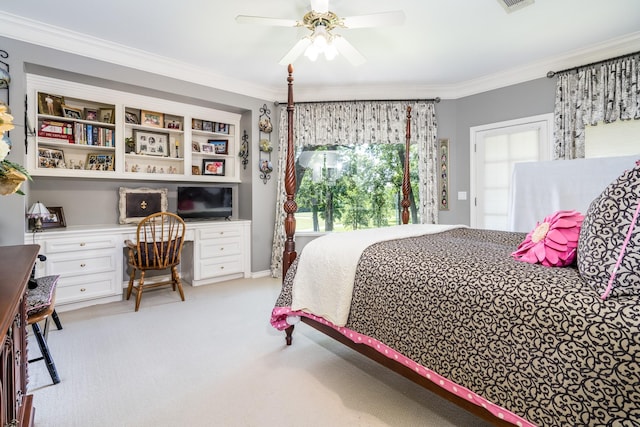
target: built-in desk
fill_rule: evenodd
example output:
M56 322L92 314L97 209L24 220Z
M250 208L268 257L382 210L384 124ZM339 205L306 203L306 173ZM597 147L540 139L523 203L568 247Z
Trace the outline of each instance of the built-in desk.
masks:
M40 244L42 254L48 258L45 262L36 262L36 276L60 275L56 293L56 310L63 311L98 304L121 300L129 279L125 257L124 243L127 239L136 241L136 225L96 225L90 226L76 226L25 234L25 244ZM251 276L250 220L224 221L188 221L180 268L184 283L199 286L237 278Z

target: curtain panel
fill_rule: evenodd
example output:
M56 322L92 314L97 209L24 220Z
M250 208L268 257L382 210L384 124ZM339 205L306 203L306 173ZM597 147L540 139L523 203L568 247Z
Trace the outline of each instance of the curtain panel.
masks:
M640 88L638 84L640 80L640 53L614 60L561 73L557 78L554 117L554 159L562 159L585 158L584 133L586 125L595 125L599 122L610 123L620 120L640 119Z
M327 145L355 145L373 143L405 143L407 106L411 106L411 143L418 144L420 218L423 223L437 223L438 212L437 165L437 125L433 101L347 101L342 102L304 103L294 105L293 123L294 143L296 147ZM279 108L279 142L277 194L276 211L272 251L271 273L273 277L280 277L282 272L282 258L285 238L284 227L285 214L283 208L286 197L284 186L284 174L287 152L287 116L286 105Z

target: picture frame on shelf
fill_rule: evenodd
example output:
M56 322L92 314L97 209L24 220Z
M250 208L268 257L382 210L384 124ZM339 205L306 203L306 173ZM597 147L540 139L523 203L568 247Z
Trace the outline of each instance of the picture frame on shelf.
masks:
M130 124L140 124L140 121L138 115L132 112L126 111L125 112L125 123Z
M205 131L209 132L213 132L214 128L214 123L210 121L202 121L202 130Z
M64 97L58 95L54 95L46 93L38 92L38 113L47 115L63 117L63 113L62 106L65 104Z
M100 108L99 111L99 117L98 117L100 122L105 123L111 124L115 123L115 110L112 108Z
M182 131L183 129L183 118L178 116L164 115L164 126L166 129Z
M141 110L140 124L147 126L160 128L164 128L164 118L163 113L145 110Z
M66 165L64 157L64 150L57 149L38 147L38 168L66 168Z
M90 121L98 121L98 109L92 108L84 108L84 119Z
M49 217L42 219L42 228L46 229L53 228L66 228L66 222L63 209L60 205L59 207L46 207L49 212Z
M114 171L114 155L105 153L88 153L85 168L86 170L103 171Z
M195 130L202 130L203 128L203 121L199 119L192 119L192 129Z
M203 159L202 174L204 175L225 176L225 159Z
M214 152L214 148L213 145L207 143L203 143L202 145L201 143L201 152L206 153L212 153Z
M63 104L62 107L63 115L64 117L73 119L80 120L83 118L83 112L81 109L73 107L66 105Z
M200 146L197 142L193 142L192 145L192 152L200 152Z
M228 154L228 140L224 140L220 139L221 140L208 140L208 144L212 145L213 147L213 152L216 154L224 154L224 155Z
M61 207L46 207L49 212L49 216L41 220L42 224L42 229L65 228L66 224L63 208ZM35 219L31 218L29 220L29 230L31 231L35 229Z
M216 127L214 131L214 132L219 133L225 134L229 134L229 125L225 123L216 123Z
M162 156L164 157L169 156L169 133L154 132L136 129L133 129L133 136L135 143L135 150L136 154L158 156Z
M193 165L195 166L192 166L192 175L200 175L200 168L201 167Z
M166 212L168 208L167 188L154 189L148 188L137 188L119 187L119 224L136 224L149 215L159 212Z

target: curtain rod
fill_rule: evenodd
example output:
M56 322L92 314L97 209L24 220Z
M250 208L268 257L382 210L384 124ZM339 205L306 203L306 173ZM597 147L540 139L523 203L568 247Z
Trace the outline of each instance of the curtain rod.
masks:
M413 99L391 100L387 99L383 100L353 100L331 101L312 101L294 102L294 104L317 104L328 103L351 102L430 102L439 103L441 100L440 96L435 98L423 99ZM274 105L277 106L281 104L279 101L274 101ZM284 101L282 104L287 104Z
M629 57L640 54L640 51L622 55L604 60L599 61L587 64L569 68L563 70L557 71L550 71L545 75L549 78L552 78L557 74L575 70L588 67L613 61Z

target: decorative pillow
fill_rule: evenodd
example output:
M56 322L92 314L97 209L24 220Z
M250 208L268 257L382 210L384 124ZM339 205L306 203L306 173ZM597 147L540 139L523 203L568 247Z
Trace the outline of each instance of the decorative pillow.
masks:
M51 305L52 298L59 276L57 275L50 275L52 276L47 276L36 279L37 287L33 289L29 289L27 294L26 305L27 315L29 315L42 311Z
M577 262L580 273L587 283L596 289L604 299L609 296L640 295L640 224L638 224L638 212L640 200L640 160L633 169L626 171L606 188L591 204L585 217L580 236L577 255Z
M542 223L537 223L535 229L530 232L512 255L517 260L532 263L539 263L545 266L562 267L569 265L575 260L580 229L584 216L577 211L561 210L549 216L545 217Z

